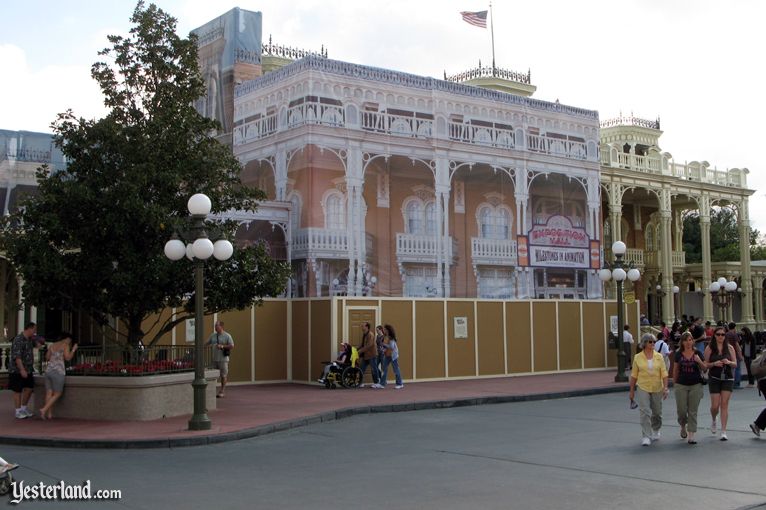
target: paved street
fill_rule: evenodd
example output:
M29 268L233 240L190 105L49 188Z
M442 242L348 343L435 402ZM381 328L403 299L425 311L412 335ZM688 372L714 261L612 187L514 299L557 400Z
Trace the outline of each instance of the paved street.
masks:
M151 509L160 508L297 508L505 509L512 508L602 509L609 508L737 509L766 504L766 491L761 470L766 452L766 438L757 441L746 426L765 403L753 389L735 391L728 443L713 439L708 431L700 435L700 443L693 448L679 439L672 396L665 404L663 439L650 447L641 447L637 411L629 410L625 393L542 401L411 412L366 415L314 425L252 439L199 447L141 450L77 450L2 446L2 456L24 464L15 474L27 482L76 483L89 478L94 489L122 489L124 498L118 502L77 502L66 505L72 508L109 508ZM702 402L701 422L709 427L708 396ZM51 508L51 502L22 504L24 508Z

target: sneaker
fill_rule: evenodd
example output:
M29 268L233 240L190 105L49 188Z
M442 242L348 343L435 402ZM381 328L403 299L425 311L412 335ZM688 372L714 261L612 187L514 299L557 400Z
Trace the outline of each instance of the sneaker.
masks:
M404 385L402 384L401 385L397 385L396 384L395 389L399 390L397 389L403 389Z
M644 437L642 440L642 446L650 446L651 444L651 439L647 437Z
M754 423L750 423L749 426L751 430L756 436L760 437L760 430L756 424Z
M27 418L35 416L34 415L34 413L32 412L27 408L22 408L22 412L26 415Z
M728 439L727 435L725 431L722 431L720 436L720 440L723 441L728 441Z
M652 441L656 441L660 439L661 435L661 432L658 430L654 431L653 431L651 435L651 439Z
M717 432L717 427L716 422L717 421L713 420L710 429L711 432L714 436Z
M320 378L316 380L318 381L317 382L321 383L319 384L324 384L325 382L325 380L321 378Z
M15 411L15 418L18 419L24 419L29 418L29 415L22 410L21 409Z
M382 389L385 387L377 383L376 383L372 385L371 388L376 389Z
M359 385L359 388L363 388L367 385L363 383Z

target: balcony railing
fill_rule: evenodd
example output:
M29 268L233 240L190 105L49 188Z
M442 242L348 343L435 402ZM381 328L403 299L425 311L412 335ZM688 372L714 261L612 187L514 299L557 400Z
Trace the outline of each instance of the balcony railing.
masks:
M515 145L515 135L512 130L486 126L467 124L456 122L450 122L449 127L449 136L452 140L487 146L503 148L513 148Z
M292 259L320 258L331 259L348 259L348 232L345 230L340 230L317 228L311 227L300 229L294 232L292 239L293 244L291 250ZM365 236L365 249L368 254L372 253L374 249L374 245L373 236L368 233Z
M433 120L401 115L391 114L385 112L363 111L361 124L363 130L394 135L395 136L415 138L428 138L432 137L433 129Z
M437 238L433 235L397 233L396 242L396 254L399 262L411 262L432 263L436 262L439 245ZM457 251L456 240L448 236L445 249L447 258L450 263L454 263L454 256Z
M486 265L515 266L517 263L517 245L516 241L500 239L491 239L472 237L471 252L472 260L474 265Z
M305 102L289 108L287 114L287 126L291 128L307 124L324 125L337 127L341 127L345 125L345 115L342 106L317 102Z
M671 251L671 263L673 269L683 269L685 266L685 252L681 251ZM646 266L657 268L661 267L660 252L656 251L648 251L646 254Z
M585 160L587 157L587 151L586 144L582 142L567 140L539 135L527 134L527 147L529 151L560 156L568 158Z
M270 135L276 133L277 129L277 118L276 114L272 114L254 120L243 125L235 127L233 133L233 140L235 145L241 144L260 139Z
M621 168L643 173L669 175L680 179L714 184L718 185L743 188L747 186L745 175L745 171L736 169L732 170L719 170L715 168L710 168L699 163L691 163L680 164L669 161L664 163L660 156L644 156L612 151L608 148L601 147L601 161L602 165L615 168Z

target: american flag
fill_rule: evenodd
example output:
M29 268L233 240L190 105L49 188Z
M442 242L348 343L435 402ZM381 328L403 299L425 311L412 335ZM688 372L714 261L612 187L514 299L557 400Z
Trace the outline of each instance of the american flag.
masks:
M486 11L472 12L464 11L460 13L464 21L472 25L483 28L487 28L487 17L488 11L484 10Z

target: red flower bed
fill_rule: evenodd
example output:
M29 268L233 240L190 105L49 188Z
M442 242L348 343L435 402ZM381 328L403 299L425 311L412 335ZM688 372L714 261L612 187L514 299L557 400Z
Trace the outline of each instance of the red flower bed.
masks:
M104 362L90 363L81 363L71 366L67 371L68 375L120 376L138 376L190 371L194 369L193 361L189 360L156 360L133 364L123 364L108 360Z

